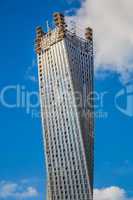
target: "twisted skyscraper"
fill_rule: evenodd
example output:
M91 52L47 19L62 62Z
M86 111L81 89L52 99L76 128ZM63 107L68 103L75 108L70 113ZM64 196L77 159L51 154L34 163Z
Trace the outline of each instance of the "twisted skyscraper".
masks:
M38 66L41 103L41 108L44 144L45 144L46 159L48 178L47 191L47 200L92 200L93 196L93 137L93 78L93 47L92 28L86 28L85 37L79 37L74 30L69 30L66 25L64 16L58 12L54 14L55 27L52 29L48 29L47 33L43 31L41 27L38 27L36 31L36 50L38 61Z

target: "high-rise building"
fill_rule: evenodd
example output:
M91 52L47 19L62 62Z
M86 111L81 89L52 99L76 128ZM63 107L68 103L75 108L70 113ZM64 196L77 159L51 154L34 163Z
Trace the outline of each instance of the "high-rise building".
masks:
M64 15L57 13L54 14L55 27L52 29L48 28L47 32L44 32L41 27L38 27L36 31L36 50L38 61L39 83L40 86L41 112L43 128L43 134L46 156L47 171L48 175L47 196L47 200L93 200L93 118L93 47L92 28L86 28L85 37L79 37L74 29L73 30L69 30L66 25Z

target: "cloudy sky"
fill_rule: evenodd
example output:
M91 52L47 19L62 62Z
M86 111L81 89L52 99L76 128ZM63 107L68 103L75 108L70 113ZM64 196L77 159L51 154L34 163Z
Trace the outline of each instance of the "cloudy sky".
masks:
M95 67L95 90L97 95L95 111L95 181L94 200L133 200L133 159L132 155L133 149L132 144L133 138L132 134L133 114L133 89L132 78L133 62L132 58L133 46L133 28L132 24L133 12L133 2L130 0L80 0L57 0L56 3L52 0L12 1L1 1L0 3L0 41L1 45L0 54L0 121L0 134L1 138L0 143L0 199L3 200L37 200L44 200L46 193L46 171L41 129L41 122L39 112L39 106L28 110L22 105L10 108L3 103L2 98L2 93L3 89L10 86L12 89L6 93L5 99L6 103L13 105L16 100L16 93L18 89L21 95L26 95L30 93L38 92L36 58L34 48L35 30L36 26L41 25L46 29L46 22L47 18L51 22L51 17L53 12L58 11L65 12L68 16L69 20L75 20L80 30L88 26L93 27L94 37ZM36 99L32 99L33 103Z

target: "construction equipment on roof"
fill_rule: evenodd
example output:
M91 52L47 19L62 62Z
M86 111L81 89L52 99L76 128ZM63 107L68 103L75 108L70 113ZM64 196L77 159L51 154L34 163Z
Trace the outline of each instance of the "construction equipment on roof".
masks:
M36 31L36 35L35 46L36 52L39 53L41 52L41 41L42 37L44 34L44 33L41 27L37 27Z
M91 28L89 27L86 28L85 37L86 39L92 41L93 36L93 32Z

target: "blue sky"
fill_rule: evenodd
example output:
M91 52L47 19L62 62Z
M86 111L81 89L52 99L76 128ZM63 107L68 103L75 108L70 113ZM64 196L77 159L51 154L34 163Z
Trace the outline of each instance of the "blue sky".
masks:
M47 19L51 20L52 13L55 11L65 11L79 8L81 4L77 1L66 1L58 0L55 2L51 0L45 0L19 1L15 0L11 1L7 0L6 2L2 0L0 3L0 25L0 42L1 46L0 51L0 93L3 88L9 85L23 85L28 92L38 91L37 76L37 67L35 63L34 41L35 37L35 27L42 24L45 28L45 22ZM133 175L133 158L132 154L133 150L132 143L133 139L132 130L133 117L129 117L118 110L117 105L115 105L114 98L121 89L126 88L120 81L118 74L113 72L108 74L104 79L98 78L95 79L95 88L100 98L104 91L103 106L100 105L101 101L97 99L98 108L96 110L97 112L101 111L104 116L103 118L96 118L95 125L95 187L98 188L116 186L125 189L129 196L133 196L133 189L132 185ZM27 114L24 108L5 108L0 101L0 134L1 138L0 143L0 196L3 188L3 184L18 184L14 188L9 190L13 194L12 197L7 195L7 199L15 199L17 190L21 195L28 190L28 186L37 191L37 198L34 190L32 199L36 199L40 200L45 199L46 171L44 163L45 158L44 158L42 137L41 130L41 122L40 117L32 117L32 113ZM6 95L6 100L11 103L15 102L15 92L13 90ZM25 195L22 199L29 199L31 198ZM124 104L126 100L124 99L120 104ZM35 112L39 112L39 108L37 108ZM35 77L35 80L30 80Z

